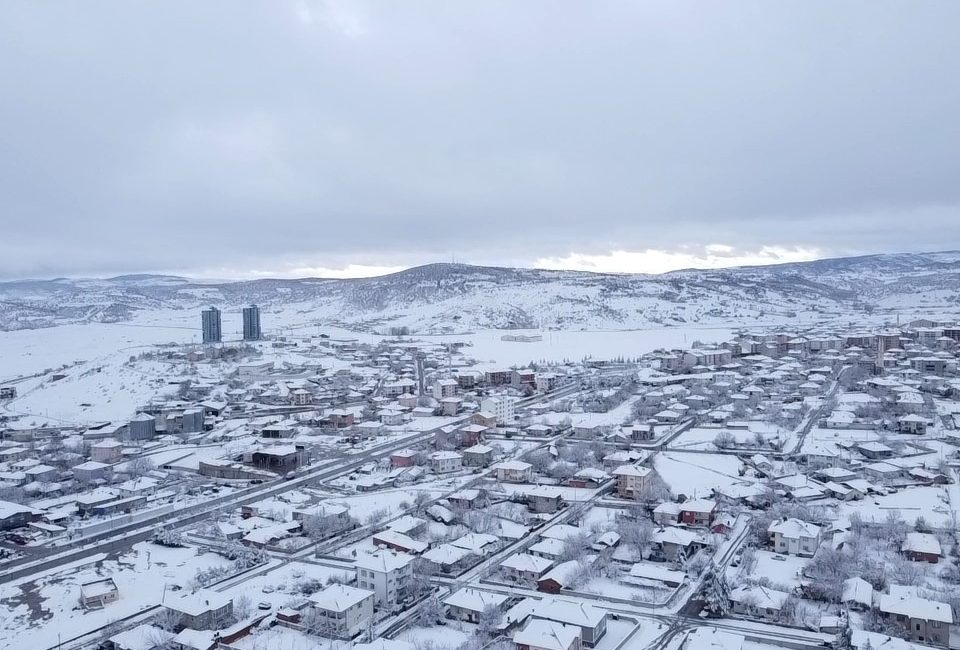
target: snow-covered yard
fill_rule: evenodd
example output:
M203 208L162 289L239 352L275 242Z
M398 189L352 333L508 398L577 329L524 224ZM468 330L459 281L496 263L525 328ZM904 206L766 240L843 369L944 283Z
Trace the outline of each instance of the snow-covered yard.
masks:
M197 554L195 548L169 548L147 543L134 545L132 552L115 557L95 556L81 566L70 566L47 572L33 579L16 581L0 587L0 649L41 649L56 646L59 638L64 641L102 627L117 619L122 618L159 604L167 591L177 586L186 589L198 570L229 566L229 562L218 555L207 553ZM80 585L111 576L118 587L119 599L98 610L85 610L79 605Z
M654 466L657 472L675 494L684 494L691 498L708 497L715 488L737 484L750 484L751 480L737 475L743 464L736 456L712 454L696 454L663 452L654 456Z

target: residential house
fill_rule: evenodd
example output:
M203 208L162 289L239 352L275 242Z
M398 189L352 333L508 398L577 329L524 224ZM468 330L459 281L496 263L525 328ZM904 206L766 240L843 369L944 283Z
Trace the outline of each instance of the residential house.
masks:
M532 481L533 475L532 464L518 460L509 460L497 464L494 468L496 470L497 480L502 482L521 483L527 483Z
M874 599L874 590L871 584L862 578L858 576L849 578L843 582L843 589L841 599L841 603L852 609L860 611L867 611L873 607Z
M694 499L681 504L680 509L680 519L681 523L691 526L696 526L709 527L715 517L717 510L717 505L715 501L704 499Z
M931 424L930 420L914 413L913 413L898 418L898 431L902 433L918 435L922 435L926 434L928 426Z
M111 577L84 583L80 585L80 604L87 609L98 609L102 608L107 604L115 601L119 599L119 591L115 582Z
M901 549L904 555L911 560L932 563L938 563L940 558L943 556L941 545L938 538L934 534L917 532L910 532L906 536L902 544Z
M590 467L586 467L578 471L567 481L570 487L590 489L597 489L611 479L611 476L602 470Z
M416 540L403 533L389 528L373 535L372 542L375 546L388 548L393 550L416 555L423 553L429 549L429 543Z
M202 589L192 593L175 596L169 595L165 597L164 606L171 614L179 617L179 626L195 630L215 630L224 627L233 615L233 601L227 594L207 589Z
M165 647L168 641L174 637L172 633L150 624L141 624L109 637L106 643L107 650L152 650Z
M734 613L739 615L771 620L779 619L781 610L789 597L788 593L757 585L749 585L735 588L730 592L729 597Z
M355 523L351 516L347 507L331 503L321 503L307 508L294 510L292 514L293 520L300 521L303 532L309 535L318 535L322 537L330 537L353 527Z
M653 547L652 554L654 558L671 561L678 561L691 555L697 550L706 546L696 533L687 529L674 526L659 529L653 533L651 539Z
M118 462L122 459L122 454L123 444L117 440L111 439L106 439L94 443L90 448L90 456L93 461L106 464Z
M556 594L571 584L574 577L581 571L582 567L579 560L571 560L556 565L540 578L537 582L537 589L542 592Z
M586 603L560 598L544 597L534 608L532 615L534 619L542 619L579 628L582 644L587 647L593 647L601 640L607 631L606 620L606 611Z
M420 452L409 449L404 449L393 452L390 457L391 467L396 468L412 467L416 465L416 459Z
M465 588L457 591L443 601L448 608L449 615L455 619L472 623L480 623L484 614L490 610L501 610L509 598L505 595L472 588Z
M516 632L512 638L517 650L581 650L580 631L577 627L542 619L531 619L524 628Z
M667 501L656 506L653 511L652 516L654 522L661 526L669 526L677 524L680 520L681 508L680 504L671 501Z
M613 470L612 474L616 478L617 484L617 492L619 497L632 500L637 499L643 494L650 482L653 471L651 468L635 465L622 465Z
M950 627L953 623L952 609L949 604L918 597L914 588L895 585L890 585L888 594L880 594L878 607L881 617L898 624L908 631L910 641L945 647L949 647L950 635Z
M448 574L457 574L469 566L475 557L469 550L449 543L443 543L428 550L421 556L426 563L439 573Z
M492 462L494 454L493 448L482 444L477 444L462 450L463 460L464 465L472 467L486 467Z
M772 522L767 529L774 552L806 557L812 557L817 551L821 538L821 530L819 526L794 518L790 518Z
M325 634L343 639L351 639L369 628L373 620L375 595L373 591L340 584L333 584L321 591L310 596L309 600Z
M462 470L462 454L451 451L438 451L431 454L429 458L432 470L437 474L456 472Z
M464 488L448 495L447 499L451 505L463 509L467 509L479 507L481 502L485 500L485 491L474 488Z
M78 481L85 482L91 482L99 480L105 480L111 475L112 471L111 466L100 462L92 461L88 461L72 468L75 477Z
M375 601L378 606L392 609L407 597L413 574L413 566L414 556L387 550L380 550L369 554L360 553L356 560L357 586L361 589L372 590L375 594Z
M563 494L563 490L557 487L545 486L535 486L524 491L528 506L532 512L550 514L557 512L564 505Z
M553 560L528 553L515 553L500 563L501 574L508 580L529 584L535 584L554 564Z

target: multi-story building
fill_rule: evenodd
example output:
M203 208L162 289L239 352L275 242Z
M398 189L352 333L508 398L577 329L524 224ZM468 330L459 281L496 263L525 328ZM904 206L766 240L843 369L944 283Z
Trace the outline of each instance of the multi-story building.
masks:
M680 521L686 525L695 526L709 526L715 517L717 506L715 501L704 499L695 499L681 504L680 513Z
M510 423L514 420L515 404L516 398L505 396L500 397L490 397L482 400L480 406L481 412L488 413L492 415L498 424L505 424Z
M207 589L202 589L196 592L172 598L168 595L165 601L165 608L179 617L180 626L196 630L214 630L225 626L231 618L233 613L233 601L227 594Z
M340 584L334 584L309 597L320 628L324 633L338 638L351 639L369 627L373 619L375 594L371 591Z
M458 471L462 468L462 455L456 452L448 451L438 451L431 454L430 459L431 467L435 473L446 473Z
M221 318L221 314L220 310L212 306L202 312L202 339L203 343L216 343L221 342L222 338Z
M495 466L497 480L502 482L521 483L531 482L533 477L533 472L532 465L524 461L514 459L502 462Z
M406 598L410 588L413 575L413 566L414 556L387 550L380 550L370 554L360 554L355 564L357 575L357 584L359 588L373 591L375 595L375 602L379 607L392 608Z
M247 341L256 340L260 340L262 337L260 318L260 312L257 305L251 305L242 309L243 325L243 339Z
M618 495L622 498L630 499L634 499L638 498L649 483L652 472L650 468L637 465L623 465L616 468L612 474L616 478Z
M458 388L458 380L447 378L435 380L433 387L434 398L438 400L456 396Z
M820 542L821 530L819 526L794 518L771 522L767 530L775 553L811 557L816 553Z

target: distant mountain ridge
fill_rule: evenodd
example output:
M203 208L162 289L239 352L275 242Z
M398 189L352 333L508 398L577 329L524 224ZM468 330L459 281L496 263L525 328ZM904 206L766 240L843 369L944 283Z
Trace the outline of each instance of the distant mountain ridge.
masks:
M0 283L0 331L83 322L118 322L132 318L138 311L164 308L195 309L210 303L229 310L254 302L264 307L292 305L318 319L351 328L382 329L394 325L421 332L439 332L483 328L519 328L622 329L686 323L745 323L768 317L840 315L861 310L907 309L957 311L960 299L960 252L884 254L762 266L707 270L689 269L654 275L491 267L446 263L429 264L378 277L350 279L264 279L230 282L201 282L178 276L133 274L104 279L25 280Z

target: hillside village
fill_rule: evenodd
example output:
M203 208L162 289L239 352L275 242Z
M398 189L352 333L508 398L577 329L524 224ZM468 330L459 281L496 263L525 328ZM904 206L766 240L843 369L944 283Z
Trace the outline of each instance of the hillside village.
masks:
M279 334L239 341L149 345L98 370L70 364L2 383L0 400L0 648L134 650L305 650L315 648L580 650L642 647L740 650L762 647L917 650L960 646L960 525L960 324L918 318L900 325L766 327L739 329L726 341L681 349L625 350L615 358L501 364L473 358L470 344L409 335ZM61 398L71 418L43 417L42 404ZM538 335L504 335L503 345L524 346ZM128 376L122 387L98 382ZM117 420L118 403L133 405Z

